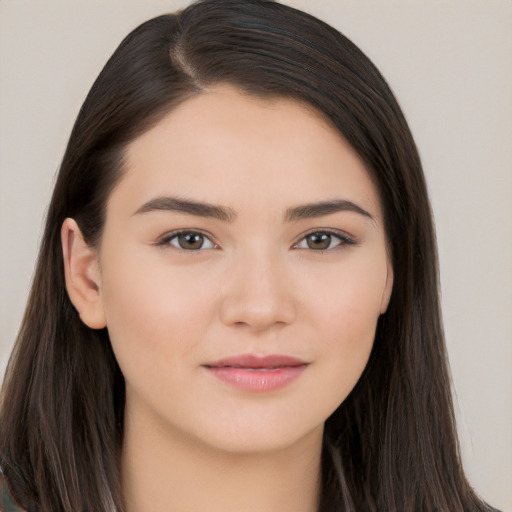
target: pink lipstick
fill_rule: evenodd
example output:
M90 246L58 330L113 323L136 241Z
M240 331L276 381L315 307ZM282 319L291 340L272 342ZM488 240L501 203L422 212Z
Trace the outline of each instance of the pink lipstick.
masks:
M293 357L282 355L265 355L243 354L226 358L203 365L210 373L220 380L244 391L255 392L267 392L276 390L284 387L301 375L308 365L305 361Z

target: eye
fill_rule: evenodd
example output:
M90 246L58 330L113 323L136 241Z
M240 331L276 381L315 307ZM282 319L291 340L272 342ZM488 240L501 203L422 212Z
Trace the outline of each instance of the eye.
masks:
M170 233L164 236L158 243L158 245L170 245L179 249L193 251L216 248L216 246L208 236L200 232L194 231L182 231L178 232Z
M335 233L328 231L316 231L308 234L301 239L295 246L295 248L304 249L310 249L320 251L330 250L342 245L348 244L352 245L356 242L347 236L340 233Z

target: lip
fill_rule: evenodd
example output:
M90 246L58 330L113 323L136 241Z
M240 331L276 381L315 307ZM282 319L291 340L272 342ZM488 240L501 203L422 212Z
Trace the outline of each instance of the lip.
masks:
M283 388L299 377L309 364L305 361L288 355L270 355L242 354L221 359L217 361L202 365L207 371L220 380L242 391L255 392L269 392Z

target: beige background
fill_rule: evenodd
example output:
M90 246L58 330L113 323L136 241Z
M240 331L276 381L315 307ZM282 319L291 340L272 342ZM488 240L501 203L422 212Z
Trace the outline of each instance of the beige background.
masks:
M445 323L458 407L459 428L465 463L471 482L486 499L503 510L512 512L512 83L512 2L508 0L386 0L292 0L285 2L314 13L343 31L367 52L388 79L404 109L422 155L438 227ZM185 1L141 0L0 0L0 333L0 375L4 369L22 313L34 263L43 218L53 179L76 113L98 71L125 34L145 19L184 5Z

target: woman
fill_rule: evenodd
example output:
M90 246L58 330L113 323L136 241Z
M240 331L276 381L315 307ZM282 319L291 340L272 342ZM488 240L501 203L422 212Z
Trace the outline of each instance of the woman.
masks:
M148 21L129 35L110 59L87 97L73 129L52 198L31 297L3 388L0 433L0 464L15 498L26 510L294 510L492 510L476 497L464 477L458 455L437 292L437 268L431 214L417 151L401 111L381 75L360 50L332 28L302 12L268 1L206 0L177 13Z

